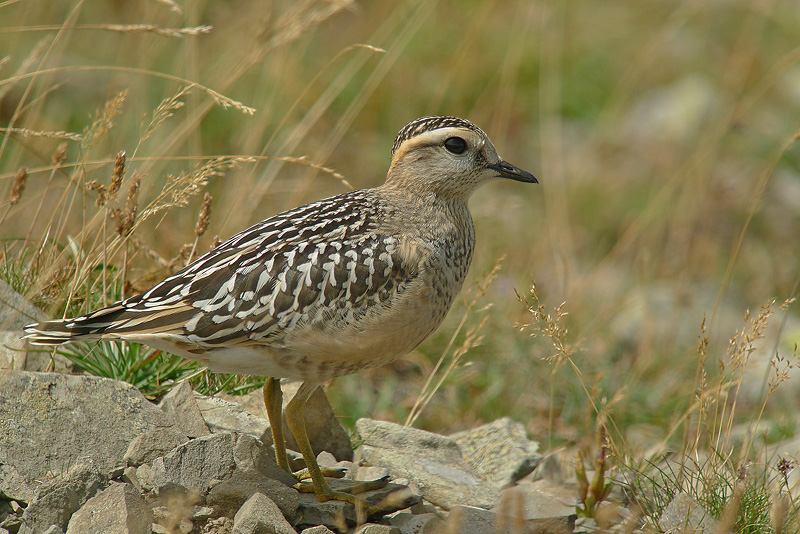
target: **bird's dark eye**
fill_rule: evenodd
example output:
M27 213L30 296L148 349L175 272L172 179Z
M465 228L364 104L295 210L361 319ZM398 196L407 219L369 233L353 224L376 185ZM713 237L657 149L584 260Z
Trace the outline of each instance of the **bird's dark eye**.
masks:
M467 144L465 140L459 137L451 137L446 139L444 143L445 148L450 152L454 154L461 154L467 149Z

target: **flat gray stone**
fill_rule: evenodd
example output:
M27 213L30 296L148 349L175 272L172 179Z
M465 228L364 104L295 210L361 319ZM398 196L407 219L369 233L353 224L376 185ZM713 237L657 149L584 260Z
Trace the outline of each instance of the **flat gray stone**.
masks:
M714 532L716 523L711 515L704 510L701 505L691 498L688 494L682 492L675 495L672 500L663 511L659 521L659 527L665 532L686 532L709 533Z
M257 493L267 495L278 506L285 517L292 521L296 518L299 505L299 493L294 489L279 481L261 476L234 476L213 485L206 498L206 503L218 510L224 515L234 515L236 511L240 509L247 500Z
M526 532L537 533L550 531L559 532L563 531L572 532L577 518L576 509L578 502L574 490L553 483L545 479L532 482L522 482L517 485L502 492L500 502L492 511L502 518L505 524L517 525L520 521L524 522ZM522 517L517 515L521 509Z
M137 467L167 453L176 447L188 441L188 437L182 433L172 428L157 428L144 432L132 440L123 458L128 465Z
M296 532L283 516L279 508L271 499L260 493L254 493L235 514L232 534L296 534Z
M388 467L383 467L361 466L356 469L355 472L354 480L363 481L372 481L381 479L390 474Z
M450 511L445 524L445 529L454 532L458 532L462 534L481 534L485 533L502 534L511 534L510 529L503 528L501 531L496 524L498 519L494 512L480 508L468 506L456 505Z
M356 525L357 519L355 507L349 503L334 500L320 502L314 493L299 493L300 504L293 525L304 527L319 525L323 525L334 530L339 530L343 519L350 526ZM359 493L358 497L364 500L369 507L373 509L370 518L374 519L411 506L419 502L419 498L405 486L390 483L382 489ZM326 479L333 490L343 490L358 483L342 479L331 479Z
M389 518L390 525L399 529L402 534L440 534L447 531L444 530L445 523L434 513L414 514L407 512L401 512Z
M170 390L170 391L160 402L158 406L164 411L173 415L180 426L180 431L188 437L193 438L207 435L211 432L204 419L196 401L193 391L189 382L184 380Z
M335 534L334 532L323 525L318 525L318 526L307 528L302 530L301 534Z
M464 459L456 441L450 438L410 427L368 419L359 419L356 426L363 441L360 450L364 464L387 467L395 478L407 478L419 489L420 495L428 501L448 510L457 504L466 504L488 509L495 505L499 497L499 491L480 477Z
M529 440L523 424L506 417L472 430L451 435L458 445L466 462L484 479L500 490L512 485L533 471L542 459L542 455L538 453L539 443Z
M96 377L18 371L0 372L0 452L0 465L11 466L29 487L35 487L32 481L47 477L59 477L65 470L86 458L91 458L100 472L109 473L124 466L123 456L132 440L141 433L157 428L171 428L176 425L173 419L144 398L140 392L125 382ZM3 487L2 491L9 497L27 502L22 495L8 495L12 488Z
M101 532L107 534L150 534L153 517L152 511L132 485L126 484L113 483L110 487L88 500L70 519L66 534L92 534Z
M253 415L245 410L241 405L224 400L218 397L208 397L194 392L195 400L204 420L211 432L217 433L232 432L249 435L258 439L267 446L272 445L272 435L269 423L266 419Z
M356 530L355 534L402 534L401 530L397 527L388 525L384 525L371 523L363 524L358 530Z
M551 531L546 528L538 528L530 522L526 523L506 516L500 516L495 512L476 507L457 505L451 509L445 524L444 530L448 532L457 532L461 534L482 534L486 533L499 534L519 534L523 533L532 534L548 534L552 532L571 532L561 528Z

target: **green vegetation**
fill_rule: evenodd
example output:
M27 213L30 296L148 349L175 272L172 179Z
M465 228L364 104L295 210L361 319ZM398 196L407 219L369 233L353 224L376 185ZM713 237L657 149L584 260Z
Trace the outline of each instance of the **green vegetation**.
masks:
M471 202L479 240L469 285L440 332L401 362L336 380L327 390L345 425L366 414L441 432L457 431L507 414L521 422L574 473L577 450L591 464L604 457L603 481L613 480L651 528L671 496L684 491L736 532L797 532L800 519L796 458L778 455L774 444L798 432L797 346L800 324L794 303L800 281L800 89L800 16L793 2L476 2L403 1L399 2L202 2L189 7L163 2L0 2L0 276L53 316L78 315L150 286L224 238L274 213L351 188L375 186L382 181L393 136L407 121L429 113L468 117L487 131L505 159L533 172L542 184L524 189L500 183L481 189ZM186 375L206 392L258 388L259 377L221 377L144 347L105 345L65 347L86 371L127 379L154 397Z

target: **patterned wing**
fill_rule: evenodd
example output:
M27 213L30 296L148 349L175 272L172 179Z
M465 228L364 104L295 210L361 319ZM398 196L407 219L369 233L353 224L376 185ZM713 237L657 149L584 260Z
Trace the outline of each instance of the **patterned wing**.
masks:
M43 323L29 329L29 339L36 343L55 344L81 338L163 335L197 346L227 346L241 343L268 342L299 325L356 321L374 305L384 301L412 280L418 270L401 259L397 239L377 233L380 205L371 197L367 203L363 191L356 191L299 208L268 219L235 236L146 292L81 318Z

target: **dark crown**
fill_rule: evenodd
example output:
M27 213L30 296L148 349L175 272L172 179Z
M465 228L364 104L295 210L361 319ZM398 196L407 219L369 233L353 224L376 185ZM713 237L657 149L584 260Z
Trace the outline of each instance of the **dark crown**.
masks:
M442 128L455 127L468 129L476 132L485 135L482 130L469 121L461 118L450 116L431 116L417 119L409 123L400 130L395 139L392 149L392 156L403 142L422 133Z

